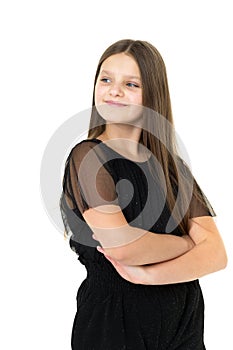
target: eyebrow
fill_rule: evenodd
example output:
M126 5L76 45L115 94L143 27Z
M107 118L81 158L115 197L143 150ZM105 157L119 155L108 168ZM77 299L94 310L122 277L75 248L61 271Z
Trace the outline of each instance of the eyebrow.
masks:
M127 75L123 75L128 79L135 79L140 81L141 79L141 78L137 76ZM107 70L104 70L100 71L100 74L105 74L109 75L114 74L114 73Z

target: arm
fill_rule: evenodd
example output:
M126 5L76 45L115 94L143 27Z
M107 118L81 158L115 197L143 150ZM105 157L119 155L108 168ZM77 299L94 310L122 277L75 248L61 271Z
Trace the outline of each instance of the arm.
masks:
M224 245L213 218L209 217L200 217L190 220L190 228L189 233L191 237L196 244L193 249L181 256L170 261L165 262L144 267L145 269L148 284L165 284L185 282L197 279L203 276L225 268L227 264L227 257Z
M127 222L122 212L120 207L113 205L109 206L105 205L97 208L93 208L86 210L82 215L94 233L95 238L100 242L106 254L112 258L117 260L123 264L128 265L141 265L159 262L173 259L185 253L191 249L194 244L188 236L180 237L167 234L157 234L138 228L130 226Z
M187 237L176 237L171 235L157 234L138 228L130 226L127 221L118 204L118 197L119 193L116 189L116 184L109 170L103 164L107 163L107 159L100 148L96 147L96 143L91 142L82 142L73 149L68 160L65 171L63 190L67 196L70 208L76 208L82 213L83 217L96 236L96 238L107 251L109 255L125 263L135 265L153 263L163 261L174 258L183 254L193 247L193 242Z

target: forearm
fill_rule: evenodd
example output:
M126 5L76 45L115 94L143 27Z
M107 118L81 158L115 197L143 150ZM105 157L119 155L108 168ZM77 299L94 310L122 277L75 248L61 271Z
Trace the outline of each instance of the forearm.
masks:
M108 255L114 259L121 261L123 264L134 265L144 265L169 260L179 256L185 253L195 245L188 236L185 238L172 235L155 233L136 227L129 225L121 211L120 207L112 205L104 205L97 208L91 208L85 211L83 214L85 220L94 233L94 238L99 241L102 247Z
M225 268L226 264L226 257L224 249L219 248L214 250L210 242L206 240L197 245L191 250L179 257L172 260L148 266L145 266L146 274L147 272L149 284L157 285L178 283L190 281L197 279L203 276L217 271Z
M179 283L191 281L199 278L203 276L225 268L227 264L227 256L224 244L219 233L214 221L211 217L200 217L190 220L189 231L189 235L194 243L196 245L184 254L172 259L171 260L145 266L134 266L120 262L116 258L115 260L108 256L105 251L101 251L112 264L121 276L132 283L150 285L159 285Z
M141 237L134 241L116 248L105 248L106 253L110 256L116 259L122 263L126 265L142 265L161 262L173 259L184 254L190 250L194 245L192 241L188 236L182 237L166 234L159 234L146 231L141 230L142 229L131 227L136 236L141 231Z

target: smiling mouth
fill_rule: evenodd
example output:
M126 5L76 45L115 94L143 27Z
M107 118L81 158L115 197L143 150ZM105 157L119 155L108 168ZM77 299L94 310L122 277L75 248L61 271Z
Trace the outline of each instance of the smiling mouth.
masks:
M128 104L121 103L116 101L108 100L106 101L105 102L105 103L111 106L122 107L126 107L127 105Z

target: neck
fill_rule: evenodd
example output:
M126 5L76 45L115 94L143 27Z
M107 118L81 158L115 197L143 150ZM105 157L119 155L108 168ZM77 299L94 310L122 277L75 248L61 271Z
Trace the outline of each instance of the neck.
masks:
M140 137L142 129L140 127L124 124L106 124L105 132L104 132L108 139L126 139L131 140L137 142L139 142Z
M108 143L110 142L114 148L121 152L121 151L125 151L130 154L135 156L141 153L139 147L140 149L140 145L139 142L142 129L139 127L123 124L106 124L106 127L104 132L102 133L100 138L104 141L108 141Z

